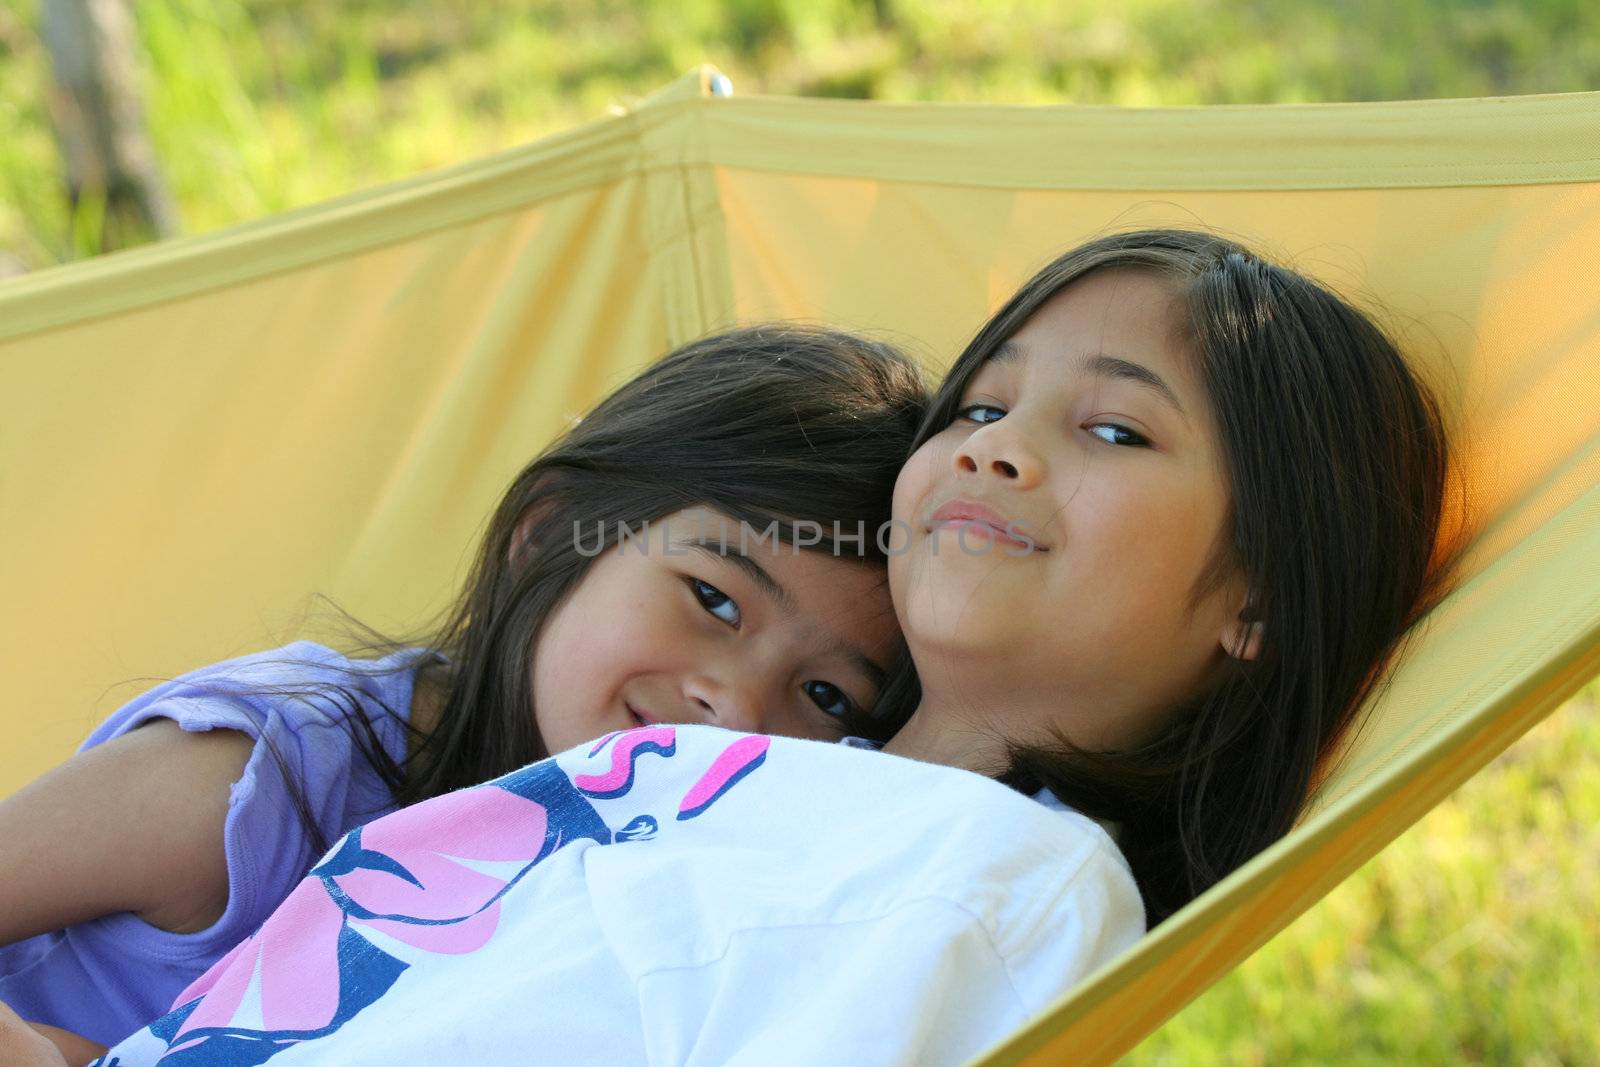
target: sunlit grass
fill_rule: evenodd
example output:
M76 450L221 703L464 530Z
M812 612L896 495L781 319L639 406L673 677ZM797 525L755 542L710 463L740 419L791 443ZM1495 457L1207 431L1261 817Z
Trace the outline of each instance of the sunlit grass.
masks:
M1056 0L523 0L340 0L133 0L145 55L147 121L188 232L208 230L472 157L600 116L612 101L648 92L696 63L710 59L729 73L739 91L917 100L1156 105L1399 98L1570 91L1600 87L1600 5L1572 0L1525 4L1496 0L1348 0L1339 4L1145 0L1060 3ZM36 268L87 252L82 235L94 232L65 205L47 118L48 65L35 36L37 0L0 0L0 246Z
M467 159L601 116L612 101L644 94L705 59L727 70L739 91L917 100L1154 105L1443 97L1600 89L1600 5L1587 0L1532 3L1393 0L1246 2L1179 0L1067 3L1056 0L512 0L492 5L471 0L133 0L145 57L146 119L186 232L206 231ZM1600 1064L1600 931L1595 900L1600 871L1600 720L1591 695L1561 711L1138 1049L1131 1064ZM47 60L36 38L36 0L0 0L0 249L36 269L92 252L103 206L90 197L75 210L66 203L49 117Z
M1193 1003L1126 1060L1130 1067L1176 1064L1278 1065L1283 1064L1477 1064L1572 1065L1600 1063L1600 915L1594 904L1600 873L1600 691L1594 685L1535 729L1239 968Z

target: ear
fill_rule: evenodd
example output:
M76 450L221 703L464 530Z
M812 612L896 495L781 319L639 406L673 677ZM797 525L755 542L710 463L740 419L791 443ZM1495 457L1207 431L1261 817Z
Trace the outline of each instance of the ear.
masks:
M1220 637L1220 643L1225 653L1232 658L1244 661L1252 661L1258 658L1264 636L1264 624L1258 620L1254 598L1247 590L1241 598L1242 603L1237 615L1224 623Z
M515 572L521 563L526 561L531 551L537 547L532 540L533 532L540 521L546 519L556 508L556 501L547 495L538 498L526 508L513 529L507 551L507 562Z
M542 460L536 460L516 480L497 507L497 511L504 509L514 500L526 502L513 528L507 547L507 564L515 571L537 546L530 541L538 524L559 510L561 495L566 486L559 472L544 468Z
M512 533L507 552L507 564L515 570L520 559L524 556L532 530L538 518L539 513L537 508L530 508L518 521Z
M1220 644L1228 656L1244 661L1252 661L1258 658L1264 636L1264 623L1257 621L1250 621L1247 613L1241 613L1237 620L1230 620L1223 628L1220 639Z
M1224 620L1219 633L1219 643L1226 656L1243 661L1254 661L1259 657L1265 634L1265 625L1260 619L1256 598L1245 575L1236 571L1219 593L1223 604L1228 605L1229 614Z

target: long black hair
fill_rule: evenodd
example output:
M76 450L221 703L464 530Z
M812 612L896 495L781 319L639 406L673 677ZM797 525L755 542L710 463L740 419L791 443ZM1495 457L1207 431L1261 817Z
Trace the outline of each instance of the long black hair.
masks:
M1030 793L1044 785L1070 806L1120 825L1118 842L1134 871L1152 926L1289 830L1329 759L1415 622L1442 595L1454 552L1439 538L1448 490L1449 443L1439 403L1374 321L1328 289L1225 238L1200 231L1148 230L1098 238L1061 256L1034 276L980 329L939 386L916 445L952 423L968 383L986 360L1056 293L1093 272L1114 269L1144 271L1169 286L1216 421L1231 495L1223 536L1191 594L1191 606L1234 572L1248 580L1250 616L1265 632L1255 660L1229 659L1222 681L1169 714L1160 733L1127 751L1086 751L1059 737L1049 746L1012 745L1005 782ZM920 696L914 674L902 670L881 698L888 716L908 714Z

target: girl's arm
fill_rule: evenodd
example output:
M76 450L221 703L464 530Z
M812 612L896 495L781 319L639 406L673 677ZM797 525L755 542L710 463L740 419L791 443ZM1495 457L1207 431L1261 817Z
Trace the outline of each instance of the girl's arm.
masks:
M38 1028L24 1021L4 1003L0 1001L0 1062L10 1067L68 1067L68 1052Z
M130 911L160 928L182 933L206 929L223 914L229 894L223 835L231 785L241 777L255 742L247 734L226 729L189 734L173 721L160 718L76 756L0 803L0 945L112 913Z
M79 1035L60 1028L38 1023L25 1023L31 1028L50 1042L70 1067L83 1067L107 1052L107 1046L101 1045ZM11 1063L7 1058L0 1062ZM53 1064L55 1060L45 1060ZM39 1046L41 1054L43 1049Z

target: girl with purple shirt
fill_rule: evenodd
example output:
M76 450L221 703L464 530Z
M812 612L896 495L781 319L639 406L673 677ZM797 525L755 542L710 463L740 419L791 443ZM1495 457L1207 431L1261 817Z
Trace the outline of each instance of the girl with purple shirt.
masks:
M734 729L824 739L888 731L866 715L901 647L875 531L887 521L892 484L926 405L918 369L893 348L839 331L760 325L689 344L620 388L519 473L493 515L465 589L440 631L417 641L369 642L355 659L308 641L202 668L155 688L113 714L69 761L0 805L0 999L26 1017L109 1045L168 1008L175 997L272 912L333 840L379 814L487 780L610 731L657 723L709 723Z

